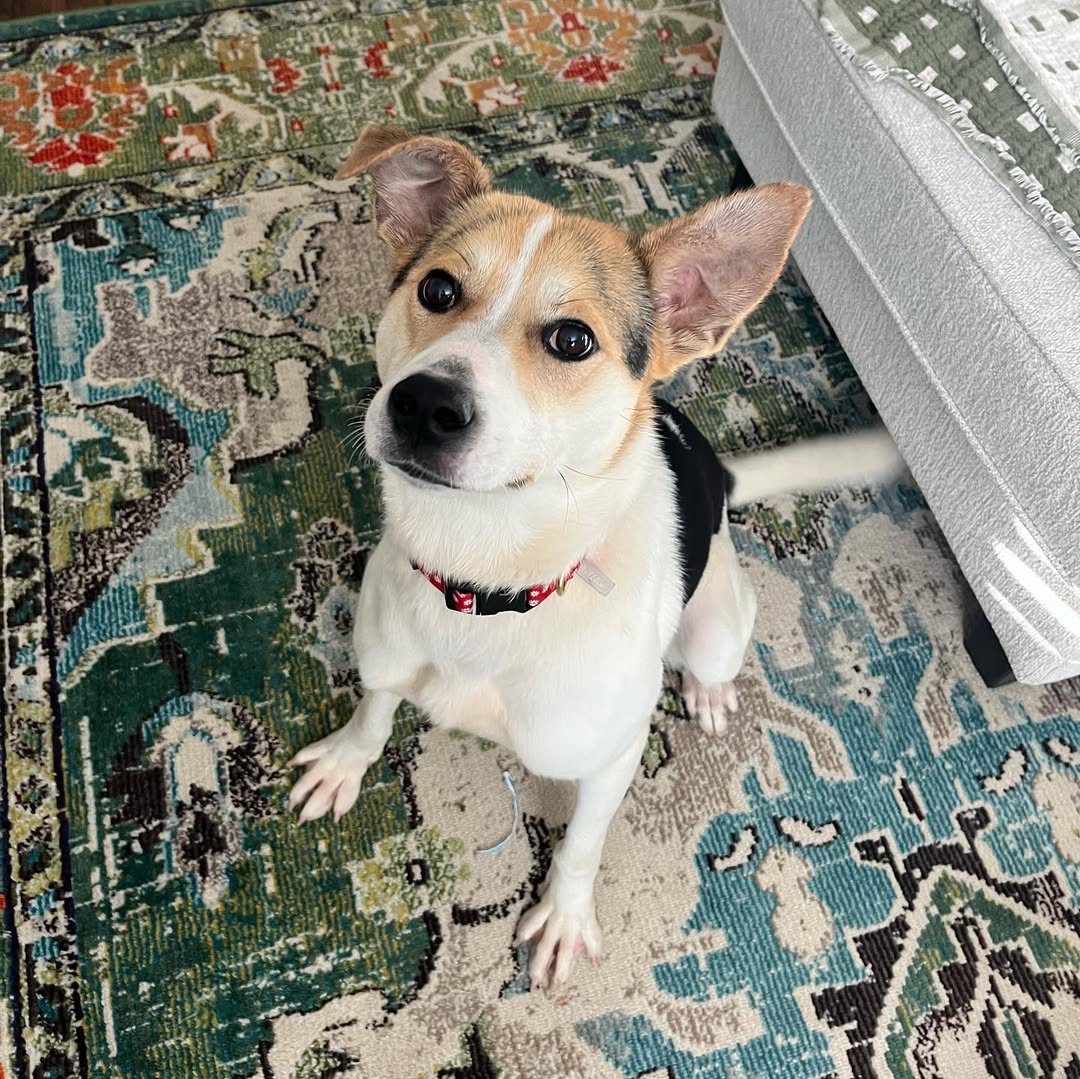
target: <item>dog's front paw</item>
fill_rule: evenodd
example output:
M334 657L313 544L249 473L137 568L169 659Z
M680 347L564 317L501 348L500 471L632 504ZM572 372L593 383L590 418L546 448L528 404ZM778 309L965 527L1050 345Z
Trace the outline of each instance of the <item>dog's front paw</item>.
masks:
M306 772L294 785L289 797L289 807L300 807L300 821L305 822L317 819L333 808L335 821L339 819L354 805L359 793L362 779L367 770L381 755L382 745L371 745L347 726L304 748L289 762L292 767L306 766Z
M526 912L519 923L515 943L533 942L529 970L531 988L553 988L565 982L575 958L583 951L594 960L601 956L602 934L594 913L591 896L584 911L560 908L549 889L535 906Z
M738 706L738 701L734 683L720 683L707 687L687 671L682 674L682 694L689 716L696 721L705 733L717 735L722 734L726 728L728 718L736 713Z

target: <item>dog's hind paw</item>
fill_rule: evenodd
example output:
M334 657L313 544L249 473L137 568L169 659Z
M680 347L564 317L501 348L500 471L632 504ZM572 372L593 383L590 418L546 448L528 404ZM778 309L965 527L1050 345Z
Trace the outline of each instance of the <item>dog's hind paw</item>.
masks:
M339 819L356 803L363 777L367 770L381 755L382 745L375 746L360 738L347 726L301 750L289 763L293 766L306 766L306 773L294 784L289 797L289 805L293 808L300 807L300 822L315 820L324 815L332 808L335 820Z
M738 708L737 692L733 683L720 683L707 687L687 671L682 673L682 694L688 715L698 723L702 730L709 734L718 735L724 733L729 717L735 714Z

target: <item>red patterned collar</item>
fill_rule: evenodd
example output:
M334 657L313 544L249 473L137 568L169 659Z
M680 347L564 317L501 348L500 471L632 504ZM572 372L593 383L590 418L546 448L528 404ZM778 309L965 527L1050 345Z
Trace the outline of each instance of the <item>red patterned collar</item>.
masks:
M580 559L558 580L542 584L538 584L516 591L489 591L479 590L473 585L448 580L438 573L426 569L414 562L413 568L424 575L433 586L443 593L447 608L464 614L488 615L509 612L526 613L538 606L553 594L564 590L566 586L577 574L585 559Z

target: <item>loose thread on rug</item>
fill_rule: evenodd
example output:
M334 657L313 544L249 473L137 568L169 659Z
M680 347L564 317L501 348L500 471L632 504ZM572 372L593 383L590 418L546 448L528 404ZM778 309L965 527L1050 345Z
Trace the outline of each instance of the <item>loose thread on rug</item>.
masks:
M504 849L516 833L517 822L519 815L519 799L512 776L508 771L504 770L501 775L510 793L512 802L512 818L510 830L502 840L490 847L477 849L475 853L479 855L486 855L496 853Z

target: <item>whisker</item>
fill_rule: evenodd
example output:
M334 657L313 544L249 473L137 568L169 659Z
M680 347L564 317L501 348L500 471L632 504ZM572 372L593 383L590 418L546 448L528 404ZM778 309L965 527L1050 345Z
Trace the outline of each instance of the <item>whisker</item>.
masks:
M566 511L564 517L564 527L568 522L570 503L570 499L573 498L575 511L580 518L580 512L576 496L569 482L560 468L559 473L567 492Z
M467 268L471 271L473 267L471 262L465 254L455 245L448 245L451 251L458 255Z
M351 403L343 406L343 411L349 413L353 413L361 411L367 408L379 389L379 385L368 385L356 395L356 399Z
M587 473L576 469L571 466L563 464L563 467L576 474L586 478L603 481L609 480L622 481L625 477L615 476L600 476Z
M603 298L594 293L579 294L569 296L565 294L556 302L551 306L558 308L565 306L572 303L589 302L589 301L598 303L603 302Z
M366 433L362 426L347 435L339 441L340 446L346 453L346 463L349 468L369 457L366 446Z

